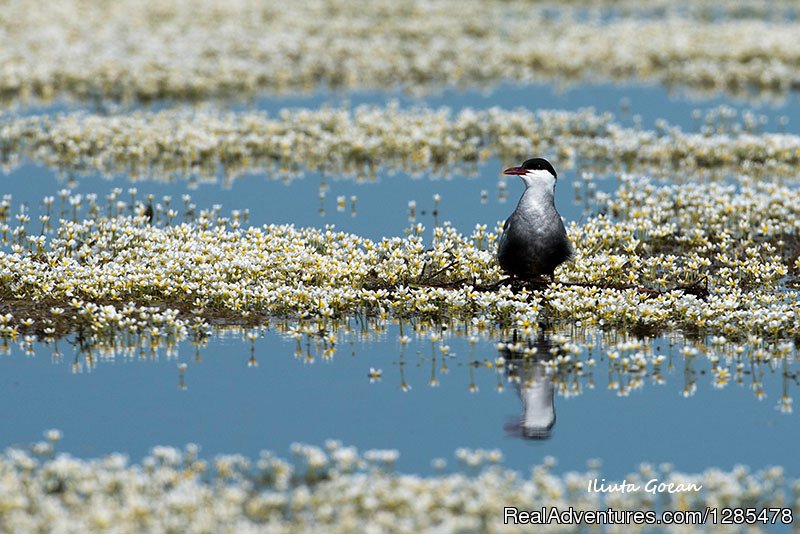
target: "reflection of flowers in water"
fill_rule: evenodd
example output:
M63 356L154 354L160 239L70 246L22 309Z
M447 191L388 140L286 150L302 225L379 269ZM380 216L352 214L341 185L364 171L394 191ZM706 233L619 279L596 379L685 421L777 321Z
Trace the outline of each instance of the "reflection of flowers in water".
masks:
M744 343L732 343L717 335L705 341L687 338L676 334L667 337L637 338L620 331L604 332L593 329L566 329L563 334L550 333L546 355L538 353L541 344L523 341L491 343L491 338L502 334L500 329L493 329L481 334L472 326L441 329L441 325L414 322L416 343L406 333L398 337L399 359L394 362L399 375L400 390L407 393L413 389L415 379L430 387L440 387L443 381L465 380L467 391L478 394L483 373L492 373L497 377L494 391L504 393L506 384L532 385L538 375L534 368L540 368L560 397L574 397L598 386L597 376L605 377L604 388L624 398L649 385L661 385L683 381L679 394L689 398L697 392L698 381L717 390L734 385L752 392L756 401L768 398L764 381L780 381L781 389L777 394L778 408L782 413L792 413L791 385L800 385L800 371L796 367L796 350L791 343L777 343L752 335ZM355 339L367 343L384 338L391 324L377 320L375 330L343 329L337 333L337 341L331 345L312 327L290 326L287 330L277 329L295 341L301 349L297 358L312 363L320 353L328 353L334 345L351 345ZM410 348L415 353L416 366L430 371L408 377L406 349ZM442 345L446 339L451 344L467 344L469 356L461 360L448 345ZM485 351L487 346L492 346L498 355L493 357L475 358L474 350ZM384 371L369 367L369 380L386 378ZM449 377L445 378L452 368L466 370Z
M681 473L668 464L644 464L624 477L625 483L641 489L625 492L587 492L593 481L610 488L618 482L602 477L599 461L590 460L585 471L556 472L557 461L549 456L525 474L501 467L503 456L500 450L456 449L456 469L448 473L446 459L434 459L435 476L398 473L399 452L395 450L359 450L335 440L326 441L323 447L293 443L289 460L265 450L252 459L236 453L203 460L198 446L190 443L183 450L157 445L138 465L130 464L126 455L117 452L100 459L83 460L55 451L62 433L50 429L45 440L32 445L29 450L11 447L0 454L3 490L0 494L0 523L10 532L34 530L109 530L140 531L145 524L149 530L163 531L175 525L193 531L351 532L379 526L387 530L415 532L430 531L502 531L505 506L530 511L550 507L581 510L704 510L708 507L780 509L779 522L786 524L790 510L795 517L800 511L800 480L785 480L782 468L772 467L754 473L740 465L729 471L712 468L696 473ZM702 491L659 492L658 485L677 487L702 486ZM563 525L554 525L554 530L563 531Z
M176 358L179 342L189 336L195 349L194 364L202 364L201 351L214 336L240 336L243 346L249 346L248 366L255 367L256 340L270 334L282 336L294 345L294 357L307 365L319 359L335 360L337 347L345 346L356 355L356 343L368 344L384 340L389 332L398 328L405 333L397 335L398 359L393 362L400 377L388 381L407 393L420 384L438 388L445 381L463 380L467 391L477 394L487 372L497 377L490 389L503 394L507 384L528 385L540 367L558 396L573 397L600 386L624 398L649 385L681 384L680 394L689 398L697 392L698 383L717 389L737 386L751 392L756 400L776 399L776 408L785 414L793 411L791 388L800 384L800 372L797 368L797 351L793 344L752 335L739 342L731 342L721 336L693 340L677 334L652 338L639 338L620 330L604 331L593 328L565 328L549 334L550 346L546 347L520 339L514 342L493 342L508 331L481 322L455 323L443 330L440 322L417 319L411 322L374 318L359 318L357 328L344 322L338 329L314 320L280 320L257 329L234 326L211 327L202 322L173 334L158 334L164 326L147 327L139 334L109 326L109 332L114 332L114 344L102 343L102 336L88 342L90 334L81 331L62 339L43 337L45 348L39 352L50 351L56 363L62 358L60 344L69 343L74 353L73 371L90 370L103 360L148 355L155 359L157 352L166 349L167 358ZM139 321L151 321L162 314L130 307L123 309L120 322L137 331L136 323L124 319L132 314ZM36 336L26 336L18 341L21 352L32 355L39 341ZM382 368L368 367L367 376L370 382L386 382L387 373ZM409 375L407 368L409 350L417 366L427 371ZM179 365L180 388L185 390L188 365L183 361ZM8 337L0 342L0 353L11 354L12 345ZM771 384L781 381L780 391L770 393L765 387L765 380ZM460 346L468 353L463 357L456 353ZM0 315L0 325L9 317Z
M380 381L382 377L382 370L371 367L370 367L368 375L370 383L371 382L372 383Z
M537 355L534 344L520 342L495 344L500 356L483 360L471 359L460 366L468 368L468 390L474 392L479 391L474 371L481 370L496 373L498 378L495 390L502 393L505 389L504 383L533 387L538 379L537 367L541 368L559 396L568 397L581 395L586 388L592 389L597 386L597 376L606 376L606 388L619 396L626 397L648 385L661 385L683 378L681 394L688 398L696 393L698 377L703 377L713 389L722 389L732 383L752 392L757 400L765 400L764 379L777 375L781 382L778 409L785 413L792 413L792 399L788 391L792 384L800 385L800 372L796 368L796 353L789 343L775 344L754 336L743 344L720 343L718 338L707 344L677 336L649 340L633 338L618 332L605 334L588 330L579 336L582 342L573 342L563 335L550 335L552 346L547 355ZM433 374L427 385L440 386L439 375ZM429 357L431 368L435 369L437 355L433 351ZM408 385L407 376L403 373L402 383ZM400 368L402 374L404 363L401 353ZM669 345L667 352L660 349L663 344ZM626 337L625 341L613 342L618 337ZM465 332L455 332L453 336L463 336ZM438 332L434 337L440 339Z

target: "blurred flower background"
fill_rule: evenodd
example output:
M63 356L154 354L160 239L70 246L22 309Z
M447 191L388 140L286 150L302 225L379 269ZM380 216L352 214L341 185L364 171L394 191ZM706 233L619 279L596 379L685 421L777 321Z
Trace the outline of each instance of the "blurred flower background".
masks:
M800 475L792 445L800 436L792 403L798 384L800 233L800 106L800 12L791 1L487 0L258 2L253 0L135 1L69 0L57 3L7 0L0 10L0 342L0 400L10 412L0 426L0 531L201 532L504 531L503 508L703 510L707 507L800 508ZM499 172L531 156L547 157L559 172L556 200L577 253L558 269L554 284L519 284L505 278L493 257L504 219L513 209L522 187ZM585 490L596 479L703 485L698 492L602 494Z

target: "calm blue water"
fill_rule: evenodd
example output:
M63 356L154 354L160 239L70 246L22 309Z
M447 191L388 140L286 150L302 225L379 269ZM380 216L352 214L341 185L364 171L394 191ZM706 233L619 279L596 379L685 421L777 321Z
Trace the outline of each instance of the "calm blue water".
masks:
M608 388L608 367L600 360L592 374L594 389L584 387L582 394L570 398L555 395L556 422L549 441L527 441L510 434L505 427L519 418L523 405L513 385L484 361L494 361L498 354L491 341L477 343L471 356L468 342L457 337L446 340L452 351L443 373L440 352L432 363L430 341L412 341L404 350L403 376L411 390L401 391L401 350L395 327L380 341L342 342L332 360L325 361L317 353L313 364L294 357L296 342L270 332L255 342L256 367L247 367L251 345L236 338L217 338L201 351L197 362L193 345L184 342L175 358L160 357L157 361L117 357L76 374L71 371L73 359L61 341L62 363L52 363L49 348L37 344L37 357L25 357L19 349L0 359L0 403L10 408L0 422L1 446L37 440L45 428L58 427L65 432L59 448L86 458L122 450L139 460L155 443L181 446L191 441L201 444L204 455L240 452L252 457L265 448L287 455L291 442L318 444L331 437L361 448L397 448L400 452L399 471L431 473L430 460L441 456L455 467L454 450L459 447L501 448L505 466L525 470L548 455L558 458L558 470L582 470L590 458L602 459L604 476L623 478L642 462L668 462L689 473L713 466L728 469L741 462L753 468L783 464L789 476L800 476L793 448L785 446L800 439L796 416L779 413L775 407L782 387L779 373L767 373L763 384L768 398L758 402L749 388L732 383L723 389L713 389L710 375L697 375L697 392L687 399L681 395L684 386L683 363L675 348L676 370L663 372L666 383L658 386L645 378L645 387L621 398ZM383 370L381 381L370 383L368 375L371 367ZM696 372L709 369L705 358L697 358ZM179 361L188 364L180 389ZM440 386L429 386L433 367ZM471 372L479 391L470 392ZM469 365L471 358L483 364L474 368ZM498 380L506 386L502 392L496 391ZM657 342L667 354L667 343Z
M382 341L342 343L333 360L305 364L294 357L295 343L270 332L256 342L257 368L247 367L250 345L235 338L213 338L196 363L193 345L182 344L176 359L101 361L91 372L71 373L74 354L66 343L60 343L64 361L52 363L49 349L38 344L36 357L26 357L19 349L0 359L0 403L8 408L0 423L0 447L38 440L44 428L61 428L66 436L60 448L86 458L120 450L137 460L154 445L198 442L206 455L236 451L251 456L264 448L286 454L292 441L319 444L330 437L361 448L396 448L401 452L400 470L429 473L431 459L444 456L452 467L456 447L501 448L507 466L523 470L548 455L556 456L561 470L584 469L587 459L600 458L605 476L622 477L643 461L673 463L678 469L692 472L714 467L783 465L791 476L800 476L800 468L789 444L800 439L797 415L780 414L775 408L782 386L777 373L765 378L766 401L757 401L750 389L732 384L721 390L712 389L710 376L699 376L697 394L684 399L682 362L662 386L650 384L622 399L609 390L605 362L600 362L593 375L596 386L573 398L555 397L557 420L550 440L534 443L513 437L503 428L520 415L522 404L512 384L497 394L495 369L468 366L470 349L464 339L447 340L456 356L448 359L449 374L439 373L440 387L428 387L432 365L438 370L441 360L431 363L429 342L412 343L405 351L403 370L411 391L400 391L400 349L395 328ZM402 234L408 223L408 201L417 201L417 220L432 227L433 194L441 194L440 217L467 233L478 223L492 226L511 212L523 186L510 179L505 203L497 199L497 182L502 168L519 162L488 161L474 178L412 179L404 175L380 176L377 183L329 180L323 215L318 195L321 177L313 172L287 185L255 175L238 178L229 190L209 183L187 192L185 180L169 184L138 182L138 197L189 194L200 208L222 203L224 211L249 207L251 224L292 223L298 226L336 225L340 229L372 238ZM718 99L695 101L654 86L580 86L562 92L551 86L503 86L491 93L449 91L423 100L382 93L317 94L310 97L258 99L257 107L273 112L283 106L315 106L325 103L381 103L396 97L405 105L486 106L575 109L587 106L615 112L624 121L639 113L644 127L651 127L658 117L692 130L691 110L723 103L769 115L773 126L781 115L790 116L789 131L797 131L800 115L796 94L783 103L755 106ZM52 170L27 165L0 179L0 192L36 208L44 195L53 195L65 185ZM574 202L574 170L561 172L556 203L567 220L580 220L582 208ZM125 179L80 178L73 191L103 196L116 187L131 187ZM497 355L493 340L479 342L473 355L476 360L493 360ZM356 216L336 210L336 196L358 196ZM372 366L383 370L383 380L371 384L366 376ZM186 362L185 391L179 388L178 362ZM471 368L479 392L468 392ZM627 99L629 114L619 110L622 98ZM488 203L481 202L482 189L489 193Z
M768 117L767 130L779 130L778 117L786 116L795 129L800 121L800 97L795 93L773 97L767 96L746 99L732 98L722 94L701 95L682 89L670 89L659 84L626 82L571 85L502 83L489 90L448 88L425 96L413 96L401 91L339 91L321 90L310 94L269 96L260 97L247 102L219 102L218 106L239 111L257 109L273 114L285 108L372 104L382 106L392 99L404 106L450 107L455 113L465 108L480 108L499 107L509 109L520 107L531 109L576 109L592 107L599 112L613 112L623 124L633 124L633 115L639 115L643 128L653 128L657 119L663 119L686 130L695 129L699 124L692 116L692 110L704 111L722 105L741 111L748 110ZM24 115L84 109L91 111L117 112L125 109L115 105L99 107L80 102L56 102L43 106L20 106L12 111L17 114ZM152 110L174 107L181 104L170 101L159 101L143 107Z

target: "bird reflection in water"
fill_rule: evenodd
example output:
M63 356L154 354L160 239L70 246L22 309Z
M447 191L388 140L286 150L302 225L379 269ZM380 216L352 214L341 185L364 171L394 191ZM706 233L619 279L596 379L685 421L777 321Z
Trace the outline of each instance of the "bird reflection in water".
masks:
M537 349L533 355L526 355L515 342L506 345L499 351L505 360L505 375L513 383L522 402L522 413L518 420L506 425L505 428L509 435L531 440L545 440L550 438L556 419L554 400L554 387L550 375L546 373L544 363L556 356L551 352L552 344L546 334L541 334L534 343L528 342L528 347ZM508 346L517 346L517 350L511 350Z

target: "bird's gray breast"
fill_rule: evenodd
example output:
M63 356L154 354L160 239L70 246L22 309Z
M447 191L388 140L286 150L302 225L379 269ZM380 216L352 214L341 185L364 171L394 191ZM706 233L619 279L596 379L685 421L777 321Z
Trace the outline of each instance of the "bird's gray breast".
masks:
M563 223L550 198L549 202L545 199L526 198L524 194L520 203L504 225L504 232L498 244L498 261L505 271L520 276L532 276L551 273L555 267L570 257L571 249Z

